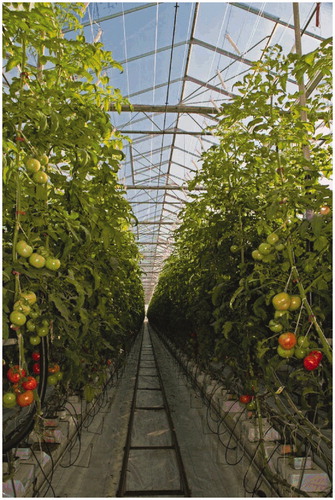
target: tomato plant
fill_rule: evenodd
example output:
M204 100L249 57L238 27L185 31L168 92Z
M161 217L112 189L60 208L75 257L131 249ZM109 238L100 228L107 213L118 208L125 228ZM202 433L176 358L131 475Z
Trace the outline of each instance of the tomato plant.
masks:
M82 391L94 378L101 387L106 375L102 361L96 368L96 360L119 357L121 350L126 350L140 328L144 315L144 298L139 264L140 256L131 227L135 220L130 207L119 186L118 171L124 158L122 137L110 121L110 105L120 110L123 103L127 103L118 90L112 87L107 76L101 79L101 73L107 68L122 68L100 44L90 44L81 34L74 44L66 43L63 35L64 27L73 26L79 29L81 8L75 5L69 6L32 4L24 13L28 21L23 28L21 6L3 6L4 42L6 49L5 73L9 72L9 86L4 95L3 133L4 158L3 181L4 271L4 310L9 319L4 324L4 338L18 337L18 354L6 354L7 361L22 360L47 336L50 356L60 360L63 372L59 376L67 380L61 391L74 390ZM46 37L36 37L42 18ZM42 57L41 68L36 72L31 71L28 61L37 67ZM39 373L39 363L32 366L32 373ZM27 314L27 320L17 314ZM112 270L113 280L107 277Z

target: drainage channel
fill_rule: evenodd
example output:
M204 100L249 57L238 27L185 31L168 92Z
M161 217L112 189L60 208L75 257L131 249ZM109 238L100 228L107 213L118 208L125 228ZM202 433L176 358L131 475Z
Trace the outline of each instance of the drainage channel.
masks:
M141 346L139 355L127 435L117 497L164 496L187 497L191 496L177 439L159 368L149 332L147 323L145 323Z

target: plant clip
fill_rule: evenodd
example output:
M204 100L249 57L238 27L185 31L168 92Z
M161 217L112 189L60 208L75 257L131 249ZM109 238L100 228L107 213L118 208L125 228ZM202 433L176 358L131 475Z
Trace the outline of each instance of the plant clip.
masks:
M26 215L26 212L24 211L18 210L17 212L16 210L16 215Z
M12 274L15 275L20 275L21 273L17 271L13 270L12 269Z
M14 324L11 324L10 327L12 330L18 331L20 328L21 327Z
M26 140L22 137L18 136L16 136L15 140L18 142L23 142Z
M286 386L280 386L275 393L276 394L278 395L282 393L285 387Z
M315 315L311 314L313 315L309 315L308 318L308 322L313 322L313 319L315 319Z

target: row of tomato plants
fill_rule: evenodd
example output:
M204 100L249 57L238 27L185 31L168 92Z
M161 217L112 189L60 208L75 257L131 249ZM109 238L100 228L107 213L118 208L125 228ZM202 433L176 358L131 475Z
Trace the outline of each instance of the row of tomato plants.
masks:
M236 383L235 391L251 409L255 409L254 396L275 397L283 391L289 398L292 393L299 395L300 408L309 415L311 408L322 415L320 425L328 426L331 418L331 381L332 293L331 282L332 194L328 180L331 175L331 136L329 132L331 116L331 79L332 53L331 42L327 40L314 52L301 56L294 54L284 55L280 46L271 47L248 75L237 86L240 95L222 107L218 125L212 129L219 141L204 154L202 169L189 184L190 191L197 183L205 187L205 192L194 196L182 211L182 224L176 232L175 249L166 262L148 310L148 318L205 367L216 364L229 368ZM299 92L290 84L304 76L311 81L322 74L321 84L307 99L307 106L299 105ZM307 111L308 121L302 114Z
M79 21L83 5L39 4L6 4L3 9L5 74L6 84L3 97L3 278L3 335L6 342L3 351L4 404L8 407L27 406L38 399L37 388L39 369L39 346L43 337L47 339L49 363L48 385L57 385L62 393L80 390L89 401L98 393L106 376L106 368L118 358L128 346L129 340L140 328L144 314L144 301L139 264L139 254L130 227L134 222L131 210L118 184L117 173L123 156L121 138L113 129L108 112L111 102L118 107L124 102L118 90L111 87L103 71L105 67L120 67L100 43L86 43ZM69 41L62 35L65 27L75 29L76 37Z

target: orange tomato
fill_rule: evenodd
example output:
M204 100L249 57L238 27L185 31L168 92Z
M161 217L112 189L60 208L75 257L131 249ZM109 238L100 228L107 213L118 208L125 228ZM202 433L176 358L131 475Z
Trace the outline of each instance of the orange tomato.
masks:
M290 332L286 332L286 333L281 334L278 339L279 344L283 349L288 350L292 349L296 344L297 343L297 339L295 334Z

